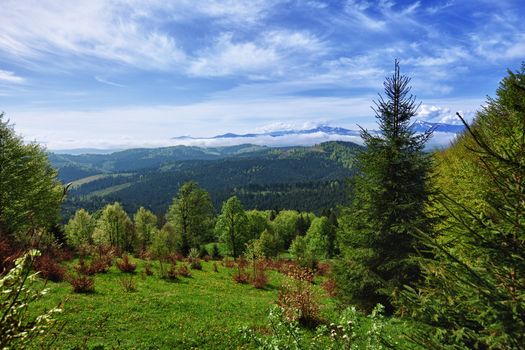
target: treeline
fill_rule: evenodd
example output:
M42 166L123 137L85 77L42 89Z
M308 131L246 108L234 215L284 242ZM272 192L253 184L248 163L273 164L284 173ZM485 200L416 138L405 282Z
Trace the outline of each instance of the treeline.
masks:
M93 245L117 247L120 251L138 254L149 253L154 256L158 256L161 249L165 255L176 254L187 256L191 249L199 250L201 257L216 254L216 247L215 252L206 250L206 244L220 241L227 247L227 253L235 258L243 254L248 242L258 245L267 257L272 257L289 248L295 238L301 236L321 235L321 239L326 239L326 249L315 256L321 258L330 257L334 254L336 218L335 213L328 211L323 212L326 217L316 217L313 213L290 210L274 211L245 210L238 197L232 196L223 203L219 215L215 215L210 195L195 182L187 182L181 186L177 195L161 220L152 212L142 207L130 218L118 202L106 205L103 209L91 214L84 209L79 209L64 227L66 244L77 250Z

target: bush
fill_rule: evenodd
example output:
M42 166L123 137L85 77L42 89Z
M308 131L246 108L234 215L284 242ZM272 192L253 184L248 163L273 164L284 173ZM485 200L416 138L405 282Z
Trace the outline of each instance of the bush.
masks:
M91 269L89 265L86 264L84 259L80 257L78 265L77 264L74 268L77 274L81 275L90 276L94 274L93 270Z
M36 259L35 267L42 277L48 280L55 282L60 282L64 280L66 271L64 267L63 267L57 262L48 255L44 255Z
M289 275L290 278L283 283L282 288L279 292L277 304L283 309L284 316L290 321L298 321L302 326L313 327L318 325L320 321L320 305L319 296L312 287L311 280L313 279L311 271L304 269L298 269Z
M33 250L22 257L15 260L14 264L14 268L8 271L6 275L0 277L0 308L2 316L0 319L0 349L23 348L27 345L35 346L35 341L37 337L45 336L50 334L50 330L57 324L53 314L63 311L59 306L48 311L38 316L33 313L28 311L33 303L41 299L48 291L47 289L39 290L35 289L33 284L37 282L37 274L31 274L31 268L35 258L40 254L37 250Z
M242 284L246 284L249 282L250 278L249 274L245 272L245 270L241 267L239 265L236 271L233 276L233 280L237 283Z
M259 289L263 289L268 283L268 278L263 268L262 270L258 271L256 275L252 278L252 284L255 288Z
M261 349L304 350L333 349L348 349L381 350L398 348L398 343L394 341L392 336L386 332L386 320L383 315L384 308L380 305L376 305L369 317L357 312L355 308L348 308L342 311L340 319L328 326L324 325L317 327L313 336L300 327L297 321L291 321L287 319L282 308L275 306L270 310L267 322L267 328L271 331L271 335L259 335L252 329L246 327L241 330L242 337L256 348Z
M178 269L178 274L183 277L191 277L191 274L187 266L187 265L183 264L185 265L181 265Z
M121 278L120 282L122 287L123 287L124 291L129 292L134 292L138 289L137 288L132 276L127 277Z
M136 264L132 263L129 258L128 255L123 255L122 260L117 262L117 266L122 272L127 273L134 273L136 269Z
M110 254L106 255L100 256L92 260L88 268L89 274L89 275L93 275L99 273L107 273L112 265L113 262Z
M72 286L75 293L92 293L95 291L94 284L94 279L84 274L82 274L78 273L76 276L72 276L69 278L69 282Z

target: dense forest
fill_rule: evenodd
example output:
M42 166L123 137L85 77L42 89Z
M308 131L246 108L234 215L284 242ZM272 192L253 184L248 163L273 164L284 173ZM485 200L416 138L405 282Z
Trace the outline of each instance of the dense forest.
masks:
M106 348L405 349L525 349L525 64L516 72L510 71L470 124L457 114L467 129L449 148L430 153L424 149L433 132L415 133L410 126L419 106L410 89L410 78L401 74L397 60L393 75L387 78L374 108L380 133L361 132L366 147L338 142L300 148L272 149L247 145L223 149L170 148L153 150L130 150L109 155L75 156L49 155L37 144L25 144L6 119L0 117L0 306L0 347L5 348L33 347ZM60 210L67 214L67 224L60 224ZM43 281L50 280L48 294L42 292ZM268 313L266 324L256 319ZM345 179L351 177L351 194Z
M85 155L75 156L50 154L51 164L58 169L58 177L64 184L73 181L63 207L64 217L69 218L79 207L94 211L109 203L120 202L129 214L143 206L157 214L165 212L182 183L192 180L196 181L211 194L215 209L219 211L222 202L233 195L237 195L247 209L293 209L320 213L326 209L334 209L339 205L347 203L349 196L348 180L353 175L356 155L362 147L348 142L330 142L311 147L273 148L245 145L213 149L180 146L167 148L144 150L131 150L105 155Z

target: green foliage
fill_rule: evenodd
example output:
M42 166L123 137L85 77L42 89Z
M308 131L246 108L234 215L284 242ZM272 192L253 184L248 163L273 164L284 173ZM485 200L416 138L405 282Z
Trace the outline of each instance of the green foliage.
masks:
M353 308L348 308L343 311L336 323L319 326L312 335L298 325L297 321L290 321L286 318L282 308L275 306L271 308L267 320L267 326L271 331L271 336L262 336L245 326L241 331L241 335L258 349L301 350L315 350L319 349L336 350L342 349L349 350L375 350L390 349L400 344L388 331L388 320L383 317L384 308L380 305L376 305L369 316L365 316Z
M67 241L69 245L76 248L80 247L84 245L88 245L93 243L93 235L96 223L95 219L84 209L79 209L75 214L64 227L65 232Z
M279 252L280 245L278 240L272 232L267 229L265 229L261 234L258 240L257 240L263 255L267 258L274 257L278 255L280 251Z
M412 259L416 254L418 242L413 236L417 229L428 230L429 222L424 211L429 195L427 181L430 165L430 157L422 151L430 134L416 135L410 127L410 119L417 114L417 106L408 86L410 79L400 74L397 60L394 75L384 81L386 100L381 97L376 104L376 116L379 123L380 135L375 135L363 130L362 136L368 148L359 155L359 164L360 172L354 184L354 199L350 210L344 211L340 223L340 247L343 258L335 268L337 284L340 289L338 293L344 303L356 304L361 308L369 311L378 303L384 304L388 312L392 312L392 299L405 284L413 284L419 277L418 266Z
M294 210L281 210L272 222L272 227L275 234L281 245L281 249L288 249L295 236L299 234L298 229L298 225L301 214Z
M471 128L451 149L437 156L448 161L439 163L438 181L460 180L443 189L436 210L443 210L444 220L440 234L435 236L420 232L422 238L435 255L433 259L421 258L425 281L419 288L409 288L402 296L402 302L409 313L422 326L410 336L414 342L427 348L440 349L456 348L503 349L525 349L525 123L525 64L520 72L510 73L501 83L495 99L489 99L487 106L478 114ZM466 168L455 168L460 159L466 163Z
M248 240L247 234L248 222L248 218L243 208L241 203L237 197L234 196L230 198L223 204L221 213L217 219L215 229L218 238L227 245L230 253L233 257L237 257L241 255L245 244Z
M60 306L51 309L37 316L31 315L30 308L34 308L34 304L48 293L49 289L40 289L36 288L37 274L32 274L31 269L36 257L40 255L39 251L33 250L16 260L14 268L7 272L8 273L0 278L0 348L4 349L15 348L19 349L35 343L39 337L49 336L52 329L56 325L55 314L62 311Z
M21 137L17 136L12 126L4 119L4 115L0 113L0 237L6 237L15 238L23 244L30 244L30 236L35 234L38 228L47 229L57 222L59 209L65 192L56 177L56 172L51 166L44 150L37 143L24 144Z
M144 250L150 245L152 238L155 233L157 229L157 216L150 211L142 207L140 207L138 211L135 213L134 218L135 228L138 242L140 250Z
M198 248L203 244L212 240L213 217L213 207L209 193L199 187L196 182L190 181L182 185L179 190L177 197L175 198L166 215L167 221L172 224L181 239L179 251L186 256L191 248Z
M247 226L248 234L248 239L257 239L261 235L263 231L272 229L269 221L267 213L263 211L254 210L245 211L248 218L248 228Z
M114 202L116 203L107 205L103 210L100 217L97 221L96 227L93 235L93 239L96 244L116 247L117 248L123 251L133 252L137 246L137 242L134 228L131 220L118 202Z

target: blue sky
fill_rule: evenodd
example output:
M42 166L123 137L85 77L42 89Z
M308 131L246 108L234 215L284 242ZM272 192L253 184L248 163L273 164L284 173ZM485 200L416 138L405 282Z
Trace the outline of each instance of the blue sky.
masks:
M373 129L375 121L370 105L382 88L383 78L391 73L395 57L400 60L402 72L412 77L413 92L423 104L419 118L434 121L453 121L454 112L459 111L471 117L488 95L493 95L507 68L518 69L525 56L525 4L523 0L473 1L466 0L406 1L237 0L111 1L1 0L0 5L0 107L26 139L41 142L51 149L90 147L102 148L168 145L171 137L180 135L209 136L226 132L246 132L326 124L356 129L356 123Z

